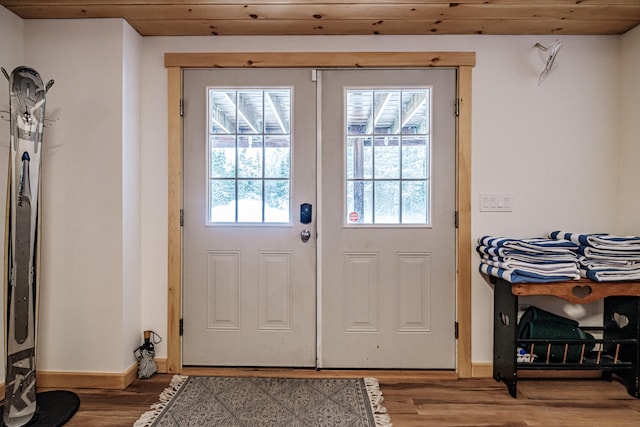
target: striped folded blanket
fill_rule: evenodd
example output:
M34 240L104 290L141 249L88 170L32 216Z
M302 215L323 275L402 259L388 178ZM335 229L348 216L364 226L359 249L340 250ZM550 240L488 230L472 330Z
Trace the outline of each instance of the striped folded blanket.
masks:
M561 262L557 263L553 262L547 262L537 263L516 261L512 260L502 261L497 258L483 257L481 262L491 266L507 270L512 269L516 269L544 274L550 272L554 274L575 274L579 272L578 266L578 262Z
M628 281L640 280L640 268L634 270L602 269L580 269L581 276L592 280L598 282Z
M480 272L485 274L503 279L511 283L547 283L571 280L575 280L580 278L580 274L551 274L553 273L544 274L536 273L519 269L503 269L480 262Z
M599 259L620 259L636 261L640 261L640 250L630 251L629 250L623 251L608 249L604 249L596 248L589 246L582 245L578 247L577 252L579 254L587 257Z
M604 250L627 251L633 251L640 252L640 237L636 236L619 236L608 234L584 234L559 231L552 231L549 236L553 239L557 239L568 240L577 244Z
M636 269L640 269L640 262L626 259L627 258L609 259L597 259L586 257L581 257L579 260L579 265L586 269L617 269L621 271L631 271Z
M504 248L482 246L477 246L476 251L484 257L500 258L503 260L509 260L536 263L577 262L578 257L574 251L568 251L565 253L545 253L526 251L522 251Z
M509 249L537 253L566 253L572 250L576 250L578 246L577 244L568 240L560 239L538 238L515 239L503 237L484 236L478 239L479 246L483 246Z
M627 281L640 279L640 262L629 260L625 258L603 259L595 259L587 257L581 257L579 261L581 276L598 282L615 281Z

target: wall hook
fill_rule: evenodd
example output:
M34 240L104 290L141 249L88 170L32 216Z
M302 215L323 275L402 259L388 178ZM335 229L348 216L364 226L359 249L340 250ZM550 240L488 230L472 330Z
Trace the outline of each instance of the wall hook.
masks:
M45 128L49 128L53 126L55 122L59 121L60 119L56 117L52 118L48 117L44 117L44 126ZM0 119L4 120L5 121L10 121L10 111L8 110L0 110Z
M546 47L540 43L537 43L533 46L544 52L550 51L549 55L546 60L544 69L543 69L538 78L538 86L547 77L551 70L553 66L556 59L558 53L562 47L562 43L557 39L550 47Z

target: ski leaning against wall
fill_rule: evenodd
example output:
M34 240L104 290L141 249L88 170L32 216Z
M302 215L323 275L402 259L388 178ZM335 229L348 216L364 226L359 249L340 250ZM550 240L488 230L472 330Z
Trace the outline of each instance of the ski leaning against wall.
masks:
M7 215L5 298L5 355L6 353L4 424L9 427L25 426L37 415L36 386L36 353L39 273L38 268L40 228L39 224L42 139L44 127L46 94L53 84L53 79L44 85L39 73L31 68L22 66L15 68L9 75L3 67L2 72L9 81L10 97L10 144Z

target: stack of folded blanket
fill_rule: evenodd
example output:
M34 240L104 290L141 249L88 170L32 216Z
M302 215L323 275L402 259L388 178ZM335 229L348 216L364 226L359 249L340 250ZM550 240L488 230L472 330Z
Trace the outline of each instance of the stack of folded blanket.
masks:
M571 233L560 231L551 232L549 237L563 241L568 240L578 245L579 263L581 276L599 282L640 280L640 237L632 236L617 236L609 234L587 234Z
M512 283L520 283L531 282L544 283L580 279L577 253L578 245L570 240L541 238L514 239L502 237L484 236L479 239L477 250L481 256L480 271L485 274L501 278Z

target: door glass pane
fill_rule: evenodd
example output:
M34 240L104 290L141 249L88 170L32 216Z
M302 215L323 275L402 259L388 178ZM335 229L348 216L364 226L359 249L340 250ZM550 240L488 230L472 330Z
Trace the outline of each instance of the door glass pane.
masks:
M345 90L345 177L346 181L345 224L381 224L390 225L413 224L429 225L430 188L431 112L431 87L412 88L349 88Z
M265 178L289 178L291 153L290 146L290 135L270 135L265 137L265 151L264 155L265 167Z
M210 180L210 222L235 222L236 214L236 189L234 180Z
M364 178L371 179L373 175L373 146L371 137L355 136L357 137L347 137L346 158L347 178L352 179L362 179Z
M422 224L426 223L428 217L427 213L428 205L428 193L427 195L428 187L426 181L402 181L402 224Z
M237 139L238 141L238 155L237 159L238 169L238 178L258 178L262 177L262 158L263 152L262 135L239 135Z
M289 180L269 180L265 182L265 222L288 222L290 193L289 184Z
M209 115L209 132L212 134L234 134L236 127L236 109L231 107L236 103L236 90L217 90L213 91L209 90Z
M373 111L372 107L373 101L373 91L369 90L349 90L346 94L347 98L346 107L347 114L346 119L346 131L347 135L368 135L372 133Z
M291 130L292 88L208 88L209 178L209 223L290 223L291 152L292 142Z
M263 109L264 105L263 90L239 90L237 93L237 99L236 108L238 120L237 121L237 134L263 134Z
M375 134L396 134L400 133L401 107L400 101L401 91L395 90L391 91L383 90L378 90L373 92L375 101L374 109Z
M374 219L376 224L398 224L400 219L400 186L398 181L375 181L374 186L375 191L374 194L375 201L374 210Z
M237 200L238 208L238 222L262 222L263 209L262 188L262 180L237 180L238 190Z
M402 134L429 134L429 108L430 90L402 90Z
M347 209L346 222L350 224L373 224L373 188L372 181L353 180L347 182Z
M264 92L265 100L265 134L279 134L288 135L290 132L290 106L291 102L290 97L291 94L289 89L281 89L277 90L268 90Z
M235 139L233 136L223 135L210 136L210 178L231 178L235 176L236 154Z
M400 137L386 136L383 137L375 136L374 156L375 172L374 177L378 179L387 179L385 178L398 179L400 176Z
M404 136L402 143L402 178L407 179L425 179L428 177L427 168L429 161L428 136Z

